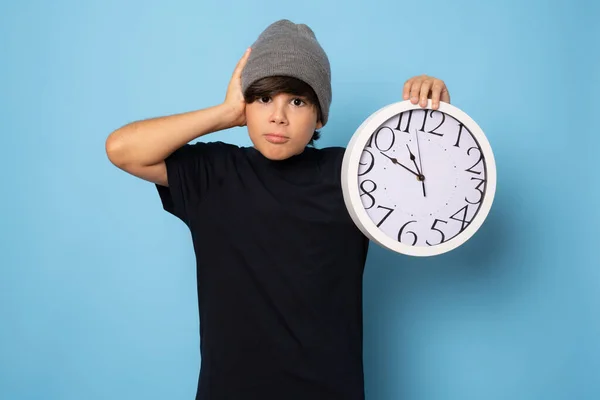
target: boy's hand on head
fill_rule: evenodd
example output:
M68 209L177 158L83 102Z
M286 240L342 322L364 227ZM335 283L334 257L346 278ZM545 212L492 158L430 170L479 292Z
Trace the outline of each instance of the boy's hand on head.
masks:
M249 47L238 62L228 86L225 100L223 104L228 108L231 113L231 126L243 126L246 124L245 109L246 104L243 96L242 87L241 76L250 54L251 50Z
M450 97L448 89L443 81L434 77L424 75L420 75L409 79L405 82L403 92L403 99L406 100L410 99L413 104L419 103L420 107L425 107L427 104L427 99L432 99L432 109L438 109L440 100L450 104Z

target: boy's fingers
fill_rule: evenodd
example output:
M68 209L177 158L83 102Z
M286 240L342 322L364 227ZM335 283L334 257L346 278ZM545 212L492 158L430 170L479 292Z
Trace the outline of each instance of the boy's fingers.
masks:
M410 96L410 90L412 85L413 77L405 82L403 89L403 98L404 100L408 100Z
M445 83L441 93L441 101L443 101L447 103L450 103L450 97L449 92Z
M426 107L428 98L430 98L432 104L431 106L434 110L439 108L440 101L450 103L450 97L449 92L444 81L427 75L419 75L411 78L405 82L403 89L403 96L404 100L410 99L412 104L418 104L422 107Z
M245 52L241 59L238 62L234 71L234 75L237 76L241 76L242 71L246 64L250 54L251 50L251 48L247 48Z
M429 93L432 87L432 81L429 79L425 79L422 83L421 87L420 88L420 99L419 103L421 107L425 107L427 105L427 101Z
M431 95L432 101L432 108L434 109L438 109L439 105L440 98L445 86L443 82L439 80L436 80L432 87L432 97Z
M417 104L419 99L420 90L422 83L422 78L420 77L414 79L411 86L410 97L410 99L413 104Z

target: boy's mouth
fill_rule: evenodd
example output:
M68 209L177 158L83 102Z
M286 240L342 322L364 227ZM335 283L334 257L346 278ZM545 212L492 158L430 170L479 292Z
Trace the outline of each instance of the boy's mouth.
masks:
M269 133L271 134L266 134L264 135L266 140L271 143L278 144L284 143L288 141L290 139L289 138L283 135L277 134L273 134Z

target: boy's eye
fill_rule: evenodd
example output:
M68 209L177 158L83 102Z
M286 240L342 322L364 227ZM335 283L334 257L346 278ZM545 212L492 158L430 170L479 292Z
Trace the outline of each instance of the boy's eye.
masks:
M264 96L260 98L260 102L264 103L268 103L270 99L270 97L266 96Z
M304 101L303 100L299 98L295 98L294 100L293 98L293 104L296 106L300 106L304 104Z

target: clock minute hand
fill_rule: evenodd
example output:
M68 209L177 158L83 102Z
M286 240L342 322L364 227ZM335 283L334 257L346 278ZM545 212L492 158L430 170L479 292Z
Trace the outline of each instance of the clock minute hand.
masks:
M393 158L389 156L382 152L380 152L381 154L390 159L393 163L398 165L404 168L408 171L413 174L418 178L420 175L409 168L398 162L396 158Z

